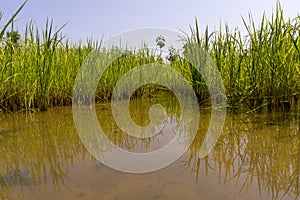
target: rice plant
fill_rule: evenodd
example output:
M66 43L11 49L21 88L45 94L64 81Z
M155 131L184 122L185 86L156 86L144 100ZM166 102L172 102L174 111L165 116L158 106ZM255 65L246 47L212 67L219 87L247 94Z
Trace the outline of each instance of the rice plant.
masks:
M7 23L3 24L0 35L0 112L14 112L22 110L45 110L50 106L62 106L71 105L72 89L77 72L89 53L96 49L109 57L117 54L121 56L108 67L100 81L96 93L96 101L101 102L110 101L111 95L116 83L123 75L134 67L148 63L162 63L166 62L173 68L183 75L192 86L198 97L201 104L210 102L210 97L204 80L194 67L186 61L185 57L177 54L175 49L170 49L170 54L165 60L146 47L142 52L134 49L116 49L106 50L101 48L102 41L96 41L88 40L86 45L72 43L64 38L61 31L65 25L55 31L52 21L47 20L44 30L40 30L29 22L22 37L14 27L14 19L24 6L26 1L16 12ZM209 53L221 73L226 90L228 107L237 110L245 110L251 112L262 110L287 110L299 107L300 75L300 16L290 19L284 19L283 11L279 3L274 14L269 18L263 16L260 23L256 25L250 13L248 19L241 18L248 33L243 36L238 28L231 30L229 25L221 26L219 30L210 32L207 26L204 33L200 35L200 29L196 18L195 27L190 26L191 33L186 33L183 39L185 44L183 52L188 53L190 45L197 45ZM134 97L150 97L159 92L165 92L166 88L155 85L148 85L139 89L134 93Z
M299 107L300 76L299 72L300 58L299 50L300 44L300 15L293 19L285 20L283 16L283 10L278 2L275 13L268 19L263 15L260 25L256 26L250 13L248 21L242 17L242 19L247 31L247 35L243 37L238 29L231 31L228 25L225 25L225 33L222 32L222 26L219 31L208 34L207 28L203 38L199 33L197 22L194 29L192 27L191 36L187 36L186 43L196 44L208 51L213 58L222 75L227 94L229 107L236 109L246 108L249 111L256 111L265 108L269 110L279 109L284 110L288 110L292 107ZM193 76L193 83L201 84L203 82L201 77Z

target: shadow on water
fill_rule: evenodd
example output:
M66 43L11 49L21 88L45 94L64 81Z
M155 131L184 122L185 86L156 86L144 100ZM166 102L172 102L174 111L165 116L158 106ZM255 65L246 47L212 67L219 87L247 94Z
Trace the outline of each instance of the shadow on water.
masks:
M227 185L232 186L238 193L247 195L249 191L254 190L260 198L279 199L284 198L297 200L300 196L300 119L298 113L290 113L254 114L250 115L234 114L227 116L222 135L214 149L209 155L202 159L198 157L200 148L204 139L210 120L210 112L206 109L201 109L200 114L199 130L188 152L171 166L157 172L150 173L140 176L126 174L109 169L91 157L79 139L73 121L71 108L55 108L43 113L32 114L0 115L0 199L31 199L36 193L45 198L46 191L60 192L60 196L70 190L76 197L89 198L88 192L82 192L85 187L95 187L94 190L86 190L103 196L103 199L134 199L148 194L150 199L167 199L170 191L164 188L176 188L184 192L185 197L190 193L196 192L194 197L201 197L200 189L196 190L203 180L204 176L213 179L217 179L213 186L222 188L224 186L222 199L231 199L229 192L225 195ZM108 138L115 144L129 151L142 152L158 149L167 144L174 135L161 133L154 137L142 139L126 135L117 126L112 117L109 105L98 105L96 110L99 122ZM149 106L155 102L146 100L142 101L132 101L130 109L131 115L136 123L142 125L149 123L148 112ZM167 109L170 124L179 123L179 114L180 109L177 101L168 101L164 105ZM110 189L99 190L99 187L110 187L114 184L121 184L120 177L125 177L129 185L123 187L124 193L135 196L121 197L115 195L125 195ZM138 187L146 183L152 187L153 197L145 191L136 190L135 194L128 192L134 187ZM157 189L153 189L162 182L172 170L176 172L176 180L165 182L170 185L164 185ZM100 183L94 180L93 173L88 173L92 170L102 173L100 177L105 178L105 183ZM214 195L212 190L202 199L214 199ZM82 186L85 178L89 186ZM84 177L78 182L76 177ZM147 177L147 180L142 180L143 176ZM66 198L73 199L74 195ZM215 178L212 174L218 174Z

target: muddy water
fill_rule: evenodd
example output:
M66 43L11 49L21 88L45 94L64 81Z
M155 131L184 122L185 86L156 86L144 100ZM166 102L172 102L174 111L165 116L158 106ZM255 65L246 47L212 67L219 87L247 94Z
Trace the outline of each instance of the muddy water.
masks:
M210 113L208 109L200 109L201 118L197 135L189 149L181 158L171 165L158 171L144 174L132 174L116 171L102 164L91 156L85 148L77 134L73 120L72 111L70 107L51 109L47 112L32 114L16 114L12 115L4 114L0 115L0 199L111 199L115 200L130 199L259 199L300 199L300 113L290 113L254 114L249 115L235 114L227 114L223 132L214 149L207 157L200 159L198 154L210 120ZM130 151L143 152L163 147L173 137L172 133L164 133L148 140L128 137L120 130L114 122L109 105L97 105L97 114L100 124L110 140L121 147ZM131 115L137 124L144 125L149 122L147 110L150 103L146 101L132 101L131 106ZM167 103L168 116L172 123L179 123L178 104Z

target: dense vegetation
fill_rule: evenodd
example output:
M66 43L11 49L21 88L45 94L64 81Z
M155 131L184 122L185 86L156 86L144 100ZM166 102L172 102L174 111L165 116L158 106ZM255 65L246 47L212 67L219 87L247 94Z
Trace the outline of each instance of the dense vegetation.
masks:
M300 84L300 16L285 20L279 3L277 9L270 19L263 17L259 25L254 24L250 14L248 20L242 19L248 32L246 36L242 36L241 32L237 29L231 31L228 25L220 27L219 31L211 32L207 27L202 37L196 20L195 27L191 27L191 34L186 34L184 39L187 48L189 44L198 45L209 52L221 73L226 90L228 107L234 109L243 109L249 111L255 111L265 109L271 110L299 108ZM26 30L22 37L14 28L13 23L15 17L24 5L22 5L12 18L3 26L0 35L0 112L13 112L23 110L45 110L51 106L59 106L72 105L72 93L75 77L81 65L87 56L92 50L101 48L101 42L88 40L87 45L77 44L72 44L62 36L61 29L54 31L52 21L47 21L44 30L40 31L30 23L26 26ZM167 60L155 55L149 50L138 52L131 51L127 49L125 54L112 64L101 79L96 95L98 102L104 102L109 101L115 84L120 77L134 66L146 63L161 63L167 61L175 69L181 73L193 86L199 98L199 103L209 102L209 95L206 87L201 77L189 63L185 61L184 56L177 55L175 51L171 51ZM165 90L155 85L149 85L134 94L135 96L152 95ZM120 49L114 49L104 53L109 54L115 54Z

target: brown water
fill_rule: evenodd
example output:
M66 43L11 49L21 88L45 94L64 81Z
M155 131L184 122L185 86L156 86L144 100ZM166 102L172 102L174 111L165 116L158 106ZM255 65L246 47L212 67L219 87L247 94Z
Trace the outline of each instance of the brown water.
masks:
M208 109L200 109L201 118L197 135L191 147L181 158L171 165L161 170L144 174L132 174L116 171L100 163L89 154L78 137L73 120L71 107L49 109L47 112L32 114L16 114L12 115L4 114L0 115L0 199L110 199L114 200L129 199L268 199L300 199L300 113L244 114L227 114L224 128L218 143L210 154L202 160L197 156L209 123L210 113ZM97 114L101 125L110 139L121 147L139 152L158 148L166 144L172 138L172 134L164 135L159 135L155 138L147 140L137 140L124 136L115 136L120 132L112 118L109 105L97 105ZM138 124L147 124L147 102L136 101L131 104L131 115ZM177 115L177 105L168 104L169 108L168 114L176 123L179 119Z

